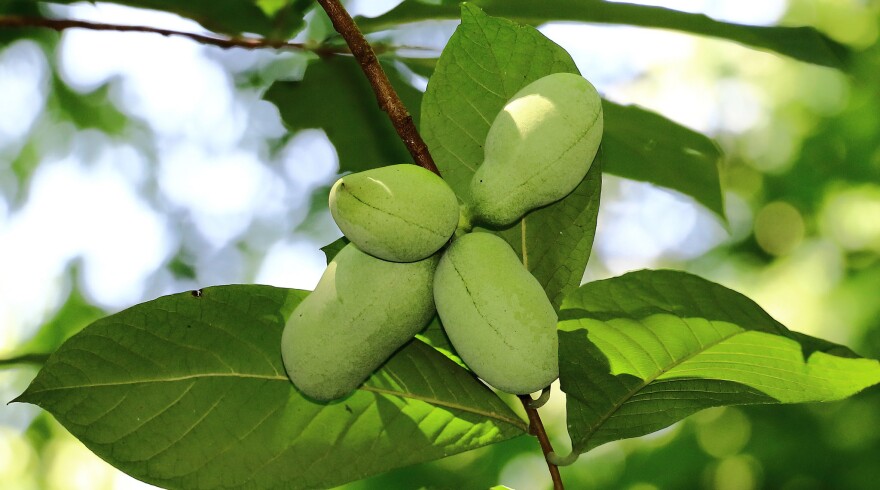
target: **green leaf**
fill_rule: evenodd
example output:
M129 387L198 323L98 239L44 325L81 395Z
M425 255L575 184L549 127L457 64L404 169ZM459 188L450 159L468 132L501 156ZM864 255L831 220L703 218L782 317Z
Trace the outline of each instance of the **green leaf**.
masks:
M167 488L247 488L284 489L330 487L409 464L440 458L523 434L527 426L498 397L466 371L418 340L405 346L352 395L327 405L311 402L298 393L285 374L280 355L280 337L287 317L308 292L263 286L219 286L162 297L99 320L69 340L53 355L18 401L40 405L100 457L138 479Z
M754 48L772 51L801 61L836 68L842 68L850 56L848 48L832 40L812 27L802 27L752 26L716 21L702 14L687 13L661 7L592 0L555 0L551 2L537 2L530 0L475 0L471 3L481 7L493 15L507 18L523 23L537 25L553 21L571 21L595 23L625 24L643 27L676 30L693 34L726 39ZM398 24L443 18L452 19L457 18L458 2L449 0L437 5L408 0L378 18L357 18L358 26L367 31L375 31L388 29Z
M708 137L679 125L657 114L635 106L623 106L607 101L603 101L605 128L602 144L606 163L606 172L630 179L648 182L675 190L691 197L726 221L718 169L722 155L718 146Z
M601 180L604 156L601 149L587 176L575 190L563 200L527 214L517 225L500 233L520 256L528 270L539 280L554 307L558 309L565 296L580 285L589 259L595 234L601 193Z
M27 38L31 39L41 44L48 49L52 49L55 45L60 37L59 33L44 28L34 27L8 28L0 29L0 46L5 48L18 39ZM11 16L34 17L38 17L42 14L40 5L35 1L28 0L24 1L20 0L0 0L0 14Z
M859 358L845 347L787 330L747 297L699 277L676 271L640 271L584 285L565 300L560 315L560 382L567 395L568 424L574 456L613 440L640 436L664 428L703 408L723 405L816 402L842 399L880 382L880 361Z
M461 198L468 200L468 184L476 168L483 161L483 145L492 121L510 97L526 85L544 76L558 72L579 73L568 53L532 27L517 25L510 21L487 16L473 5L464 4L461 9L462 21L442 53L424 96L422 116L422 133L444 178ZM529 214L519 223L500 233L520 255L523 262L544 287L557 308L565 293L579 285L590 253L595 230L601 184L601 158L597 158L587 178L565 199Z
M412 162L412 158L403 144L387 116L379 107L370 85L357 63L352 58L336 57L316 60L310 64L302 81L294 82L275 82L264 97L277 106L286 125L293 131L309 128L322 128L335 147L339 157L340 170L357 172L385 165ZM418 113L422 94L399 77L395 69L384 67L395 89L410 112Z
M471 370L459 356L452 345L443 327L439 316L435 316L424 330L417 334L417 338L429 345L465 369Z
M170 12L194 20L206 28L215 32L233 35L245 33L257 34L273 40L285 40L291 37L304 26L304 11L311 6L311 2L304 0L295 0L285 1L283 6L279 6L277 1L269 0L194 0L182 2L171 0L117 0L112 3L133 7ZM54 0L50 3L63 4L73 4L80 0Z
M328 265L333 259L350 241L344 236L321 248L322 252L324 252L326 259Z

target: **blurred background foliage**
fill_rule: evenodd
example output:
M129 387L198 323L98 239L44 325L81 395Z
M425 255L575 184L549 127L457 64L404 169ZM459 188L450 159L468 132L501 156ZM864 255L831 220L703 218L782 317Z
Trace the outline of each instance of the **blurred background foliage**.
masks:
M407 157L347 58L301 50L225 50L187 40L146 34L11 28L0 28L0 359L53 351L65 339L100 316L163 294L215 284L253 282L311 289L324 268L320 248L340 236L326 212L326 191L338 172L397 162ZM849 345L864 356L880 359L880 2L868 0L783 0L755 2L681 0L650 3L747 24L812 26L851 50L843 71L816 66L720 40L667 31L575 23L548 23L540 29L570 52L584 74L612 101L642 105L714 138L727 154L720 168L729 225L725 225L687 197L646 184L606 176L596 242L585 280L614 276L632 269L670 267L691 271L749 295L789 328ZM845 402L796 406L711 409L651 436L604 445L562 471L570 489L872 489L880 477L880 390L875 387ZM187 10L173 2L120 2L169 9L194 19L107 4L0 0L0 15L34 15L164 27L191 32L251 32L283 40L301 29L295 40L323 47L340 45L326 19L307 2L259 1L219 12L194 1ZM149 488L104 464L37 407L17 404L0 409L0 489ZM345 488L487 488L499 483L523 490L550 486L536 441L522 438L351 484ZM371 35L386 67L415 114L433 63L455 26L452 20L401 25ZM37 372L38 361L0 363L0 395L8 401L21 392ZM558 391L542 413L559 452L565 453L564 398ZM365 16L377 16L398 2L351 2L349 8Z

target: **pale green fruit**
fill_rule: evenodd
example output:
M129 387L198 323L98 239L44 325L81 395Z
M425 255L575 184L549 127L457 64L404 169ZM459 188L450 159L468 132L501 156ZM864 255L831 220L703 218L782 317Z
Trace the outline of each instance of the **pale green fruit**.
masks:
M482 379L495 388L510 393L523 394L541 390L558 377L558 344L556 328L557 316L541 285L521 263L513 250L502 238L490 233L473 232L456 239L444 253L437 268L434 279L434 294L436 307L444 328L454 348L467 365Z
M281 340L283 362L288 375L298 389L311 398L327 401L344 396L354 390L395 351L422 329L435 313L432 291L433 275L439 260L437 256L410 263L389 262L374 257L349 244L341 250L328 266L314 291L299 304L287 321Z
M524 87L511 98L492 123L486 139L483 162L472 178L470 188L474 214L483 222L495 226L506 226L521 218L528 211L557 201L569 194L585 177L597 152L603 132L603 123L601 99L592 84L581 76L568 73L557 73L542 78Z
M436 174L416 165L400 164L373 169L345 176L338 180L331 189L329 203L331 214L344 235L362 250L381 259L399 262L409 262L423 259L433 254L447 242L454 232L459 219L459 206L457 198L451 188Z

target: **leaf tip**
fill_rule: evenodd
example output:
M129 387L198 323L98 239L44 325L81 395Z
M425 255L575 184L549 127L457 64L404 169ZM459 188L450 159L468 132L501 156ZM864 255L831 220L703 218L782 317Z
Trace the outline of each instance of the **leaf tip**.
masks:
M13 403L31 403L28 399L27 394L29 393L26 391L6 403L7 406Z
M466 18L470 20L479 16L485 15L482 10L477 6L470 2L462 2L460 5L462 22L464 22Z

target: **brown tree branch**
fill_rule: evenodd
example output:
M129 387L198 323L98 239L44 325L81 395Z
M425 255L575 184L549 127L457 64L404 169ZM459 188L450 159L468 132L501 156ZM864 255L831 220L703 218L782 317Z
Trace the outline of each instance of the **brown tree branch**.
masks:
M108 24L76 20L0 15L0 27L13 27L26 28L30 27L45 28L60 32L68 29L79 28L98 31L133 32L158 34L164 36L177 36L187 38L203 44L218 46L225 49L238 48L253 50L266 48L279 49L293 49L314 52L319 55L350 54L347 49L327 46L312 46L302 43L272 40L261 38L233 37L225 38L195 33L145 26Z
M373 50L349 14L338 0L317 0L326 12L336 30L345 40L369 81L377 98L380 108L387 113L395 129L417 165L421 166L439 175L439 171L432 158L425 143L418 132L411 116L397 94L381 66Z
M526 412L529 419L529 432L537 437L546 461L553 484L554 490L565 490L558 467L548 460L548 455L553 452L553 448L549 439L538 412L536 408L531 408L533 400L529 395L520 395L519 398Z

